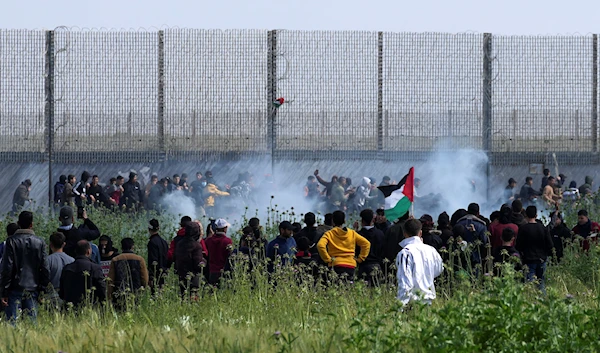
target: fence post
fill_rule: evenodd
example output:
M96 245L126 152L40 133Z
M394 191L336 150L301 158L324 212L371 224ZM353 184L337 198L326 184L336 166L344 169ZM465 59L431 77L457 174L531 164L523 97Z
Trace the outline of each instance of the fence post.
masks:
M160 30L158 33L158 105L157 109L158 113L158 132L159 154L166 154L165 140L164 131L165 130L164 123L164 84L165 86L164 77L164 70L165 66L164 53L164 31Z
M274 178L275 154L277 147L277 135L276 124L277 110L273 106L273 102L278 98L277 95L277 31L273 30L268 32L267 70L268 88L267 96L269 101L267 103L267 119L268 117L267 125L268 129L267 134L267 147L271 155L271 174Z
M486 192L487 200L490 201L490 182L492 151L492 79L492 33L484 33L483 40L483 99L482 103L483 123L482 146L488 157L486 169L486 181L487 179Z
M48 167L48 202L49 212L51 212L53 203L53 174L52 170L53 164L54 117L54 71L55 61L54 32L50 30L46 31L45 50L45 119L47 143Z
M383 37L383 32L378 32L378 70L377 75L378 75L377 108L377 151L380 158L382 158L383 146L383 80L383 46L384 42Z
M598 35L594 33L593 38L593 52L592 85L593 83L592 90L592 152L597 153L598 151L598 63Z

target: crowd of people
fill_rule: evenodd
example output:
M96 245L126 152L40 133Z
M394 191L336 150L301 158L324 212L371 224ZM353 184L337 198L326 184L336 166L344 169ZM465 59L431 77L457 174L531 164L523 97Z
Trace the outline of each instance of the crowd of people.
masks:
M388 274L393 273L398 287L398 299L404 304L417 300L429 303L436 297L435 280L443 271L443 262L455 251L460 252L456 270L487 273L499 271L494 264L509 263L518 271L525 270L527 281L537 280L543 291L546 265L551 257L561 262L565 241L581 236L583 251L588 250L600 230L600 226L589 218L586 209L578 211L578 223L569 229L558 208L570 188L562 192L555 180L564 180L547 175L539 192L532 189L530 177L519 193L513 193L516 182L509 181L505 203L487 218L480 214L480 206L474 202L450 215L445 212L438 215L436 222L430 214L423 214L417 219L407 213L398 219L388 220L381 206L383 195L374 192L374 179L364 178L358 188L347 188L350 178L334 177L327 183L316 170L305 187L305 197L328 203L332 209L320 225L314 212L304 214L304 225L283 220L277 227L278 235L269 241L258 218L252 218L241 230L242 235L238 240L228 234L231 226L224 218L211 219L206 228L198 221L188 216L181 218L179 231L173 236L163 237L158 219L149 220L148 228L147 259L137 254L133 238L122 238L120 251L87 216L85 206L99 202L128 209L152 208L153 190L160 190L160 195L179 190L198 196L204 210L215 206L207 200L233 193L234 188L251 191L251 175L241 175L238 182L220 192L210 172L200 174L188 187L186 178L154 180L147 187L141 187L134 172L124 184L122 178L115 178L105 187L99 187L98 177L85 173L79 183L72 174L61 179L62 187L55 188L59 210L59 225L52 235L35 236L32 211L20 211L17 224L9 224L6 229L8 237L0 246L0 298L8 318L14 321L20 309L35 317L37 303L42 293L57 309L110 301L117 308L125 308L139 290L149 287L153 294L160 293L168 273L177 274L182 297L191 296L204 284L218 288L223 278L239 265L251 272L261 269L258 262L265 261L267 274L283 266L298 266L299 273L310 274L314 280L328 282L333 276L347 282L363 279L368 286L377 286L389 280ZM538 208L534 199L540 195L549 209L553 207L550 224L544 225L538 218ZM345 211L358 213L361 220L349 226ZM577 197L591 193L592 180L587 179ZM15 192L15 197L32 186L27 179ZM385 176L380 185L394 183ZM75 211L82 224L75 227ZM326 188L322 191L317 182Z

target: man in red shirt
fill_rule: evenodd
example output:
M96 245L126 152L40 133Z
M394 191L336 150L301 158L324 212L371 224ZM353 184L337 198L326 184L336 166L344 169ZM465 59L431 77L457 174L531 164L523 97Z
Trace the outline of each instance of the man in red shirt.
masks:
M206 239L206 243L207 249L210 254L209 261L209 283L213 285L217 285L233 249L232 241L226 234L229 224L225 219L217 219L215 223L216 231L212 237Z

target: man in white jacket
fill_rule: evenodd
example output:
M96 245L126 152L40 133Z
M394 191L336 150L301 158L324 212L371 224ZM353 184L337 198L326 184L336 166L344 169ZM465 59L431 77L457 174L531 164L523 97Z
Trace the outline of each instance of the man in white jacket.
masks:
M412 301L420 301L427 304L431 304L432 300L436 298L436 294L433 280L443 272L443 263L441 257L437 251L432 247L423 243L422 238L422 226L420 220L410 219L404 224L404 235L405 239L399 243L402 249L397 256L396 263L397 267L398 291L397 298L405 305Z

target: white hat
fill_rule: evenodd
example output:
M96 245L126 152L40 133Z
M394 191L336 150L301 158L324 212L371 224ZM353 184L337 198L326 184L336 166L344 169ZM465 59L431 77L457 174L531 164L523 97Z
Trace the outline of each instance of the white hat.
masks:
M223 229L227 227L230 227L230 224L224 219L220 218L215 221L215 225L217 229Z

